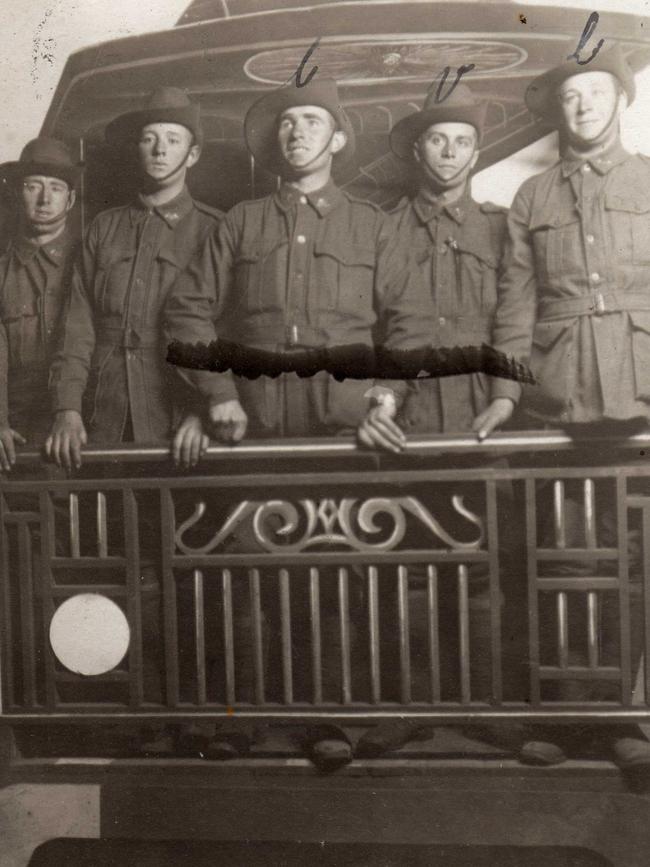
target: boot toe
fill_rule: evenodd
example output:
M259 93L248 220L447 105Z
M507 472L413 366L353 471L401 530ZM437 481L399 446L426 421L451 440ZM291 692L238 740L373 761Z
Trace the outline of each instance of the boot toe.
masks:
M519 761L524 764L538 766L551 766L560 764L566 761L567 757L561 747L554 743L543 741L527 741L521 748L519 755Z

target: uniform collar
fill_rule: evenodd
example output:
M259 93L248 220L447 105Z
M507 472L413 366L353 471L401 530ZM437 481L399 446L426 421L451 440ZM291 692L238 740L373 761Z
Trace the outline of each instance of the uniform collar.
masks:
M187 188L188 187L184 187L177 197L161 206L156 206L152 208L138 195L136 201L132 204L130 213L132 226L138 220L142 218L143 213L152 211L162 218L166 222L170 229L174 229L179 222L193 209L193 200Z
M615 144L598 156L585 159L577 152L570 147L567 148L565 155L561 162L562 174L564 178L568 177L587 163L600 175L605 175L613 168L623 162L629 155L619 140Z
M319 190L306 194L287 183L283 183L275 195L275 202L281 210L286 211L298 204L304 197L321 217L325 217L343 199L343 194L330 178L326 185Z
M71 242L69 231L65 227L63 232L51 241L44 245L38 245L25 236L19 236L13 239L10 244L10 250L14 252L21 263L25 265L40 252L54 267L59 267L65 260L68 249Z
M413 201L413 207L416 214L422 223L427 223L442 213L446 214L458 224L462 225L466 218L470 207L473 202L469 189L469 183L463 195L463 196L454 202L447 204L441 203L432 198L421 189Z

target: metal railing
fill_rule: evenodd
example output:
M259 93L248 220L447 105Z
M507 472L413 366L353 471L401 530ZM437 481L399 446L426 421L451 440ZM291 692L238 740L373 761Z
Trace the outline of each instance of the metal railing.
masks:
M212 447L198 470L182 474L172 469L165 447L86 449L83 470L71 478L45 471L34 454L23 454L11 475L0 479L0 563L2 578L2 714L8 721L223 717L362 720L407 716L435 722L508 718L543 719L650 720L650 671L641 662L650 650L650 466L643 463L650 435L619 440L599 436L576 443L562 433L500 434L480 445L471 437L411 438L402 457L360 452L351 439L246 443L235 448Z

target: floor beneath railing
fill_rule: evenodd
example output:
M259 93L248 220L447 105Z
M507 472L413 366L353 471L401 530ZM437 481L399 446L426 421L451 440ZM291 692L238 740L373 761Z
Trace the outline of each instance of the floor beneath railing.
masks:
M93 862L93 852L119 852L124 840L132 841L136 851L165 851L166 841L214 841L213 856L224 842L251 841L263 848L296 842L358 845L359 860L339 862L367 867L402 864L476 867L490 846L519 850L520 860L504 849L495 863L516 867L534 864L535 847L549 847L544 867L612 867L647 867L650 848L650 796L632 793L614 764L597 758L572 760L553 768L525 768L509 753L456 728L437 728L432 740L413 743L387 758L355 761L332 775L319 774L297 751L287 732L274 727L249 758L220 763L186 758L142 759L129 752L127 733L121 746L112 730L113 756L101 750L73 756L58 754L25 756L12 762L0 793L0 833L14 860L0 859L3 867L25 867L37 846L55 838L101 838L107 841L105 850L70 844L81 860L67 860L70 867ZM286 848L286 859L261 863L321 865L329 862ZM40 849L33 864L45 867L64 852L62 841ZM247 857L237 862L232 846L226 865L257 863ZM389 848L407 845L420 853L405 855ZM463 862L458 846L477 856ZM96 748L109 732L94 731ZM380 844L389 847L383 855L369 851ZM348 729L354 741L361 730ZM131 864L120 855L119 863Z

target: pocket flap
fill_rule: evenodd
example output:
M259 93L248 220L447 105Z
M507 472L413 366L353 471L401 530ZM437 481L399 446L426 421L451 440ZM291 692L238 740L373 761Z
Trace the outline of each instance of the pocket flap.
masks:
M39 299L35 298L21 299L23 298L14 298L9 300L3 307L1 318L3 322L9 322L17 320L23 317L34 317L39 315Z
M457 241L458 248L462 254L470 254L477 258L493 269L498 268L498 258L488 243L479 238L468 237Z
M628 313L633 329L650 333L650 311L631 311Z
M534 212L531 216L529 226L531 232L543 229L556 228L578 222L579 218L577 211L564 211L564 209L559 209L553 210L547 207L538 212Z
M545 350L551 348L565 332L572 328L576 320L575 318L569 321L558 321L538 322L535 327L533 338L533 345Z
M136 254L136 248L132 247L124 249L112 249L109 247L100 247L97 253L97 268L102 270L107 269L120 262L131 260L135 258Z
M612 193L607 194L605 198L605 209L637 214L644 214L650 212L650 196L645 195L640 191L631 191L628 195L624 196Z
M314 249L314 255L328 255L347 266L359 266L374 267L376 259L376 250L357 245L339 243L326 239L315 242Z

